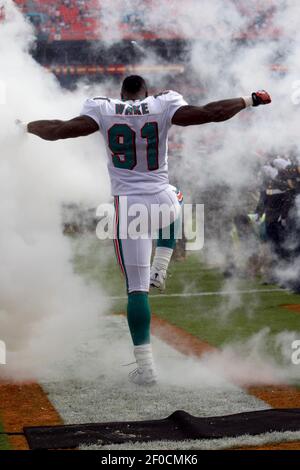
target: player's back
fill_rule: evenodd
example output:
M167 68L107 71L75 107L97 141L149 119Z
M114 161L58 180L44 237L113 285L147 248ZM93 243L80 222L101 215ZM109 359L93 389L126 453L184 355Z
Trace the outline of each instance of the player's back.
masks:
M181 95L172 91L168 91L155 96L149 96L143 100L125 101L103 97L97 97L87 100L81 114L88 115L96 121L105 140L108 159L108 166L111 182L113 195L138 194L146 194L157 193L168 187L168 133L174 113L180 107L186 104Z

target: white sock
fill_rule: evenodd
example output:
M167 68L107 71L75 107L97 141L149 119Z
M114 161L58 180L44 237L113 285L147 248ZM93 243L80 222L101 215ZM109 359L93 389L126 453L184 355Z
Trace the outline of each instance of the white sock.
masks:
M154 369L154 362L152 350L152 345L150 344L146 344L144 345L134 346L134 356L135 356L138 367L143 368L145 367Z
M163 270L167 271L173 252L173 249L165 247L156 247L155 256L154 256L152 265L155 269L159 270Z

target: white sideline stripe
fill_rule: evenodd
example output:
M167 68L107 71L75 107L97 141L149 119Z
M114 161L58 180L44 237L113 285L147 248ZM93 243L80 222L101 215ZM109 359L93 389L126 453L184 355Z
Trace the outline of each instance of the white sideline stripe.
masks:
M225 291L203 292L189 293L167 294L161 294L153 295L152 298L156 298L156 297L160 298L187 297L193 297L216 296L224 296L236 294L249 294L260 293L283 292L289 292L285 290L280 288L273 289L261 289L239 290ZM120 300L127 299L127 296L109 296L108 299L115 300Z

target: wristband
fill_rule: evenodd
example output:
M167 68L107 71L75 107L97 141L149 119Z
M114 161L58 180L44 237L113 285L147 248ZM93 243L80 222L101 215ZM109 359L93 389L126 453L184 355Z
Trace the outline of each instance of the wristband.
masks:
M253 106L253 100L252 96L245 96L241 98L243 99L245 103L245 107L247 108L248 107Z

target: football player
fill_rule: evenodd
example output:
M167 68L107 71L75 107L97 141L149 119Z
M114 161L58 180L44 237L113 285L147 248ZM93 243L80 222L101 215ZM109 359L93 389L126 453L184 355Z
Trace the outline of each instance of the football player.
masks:
M67 121L53 120L43 120L31 122L25 126L28 132L46 140L53 141L84 136L100 131L104 138L107 152L107 163L115 205L115 237L114 242L117 259L125 276L128 294L127 317L134 348L137 367L129 376L131 381L137 384L153 384L158 380L153 358L150 337L150 328L151 316L148 295L151 275L151 284L157 287L163 287L167 269L175 244L176 233L174 226L180 212L180 201L181 197L169 183L168 176L168 131L172 125L187 126L226 121L248 107L268 104L272 101L267 91L258 91L248 96L214 102L201 106L193 106L188 104L179 93L169 90L153 96L148 96L147 84L142 77L134 75L124 79L121 90L121 99L99 96L86 100L80 115ZM155 205L168 207L172 216L169 221L170 226L169 239L164 239L161 233L163 226L156 227L161 230L150 274L150 264L152 248L152 238L149 231L148 237L135 238L128 236L129 210L135 203L144 205L147 209L147 214L151 217L151 207Z

